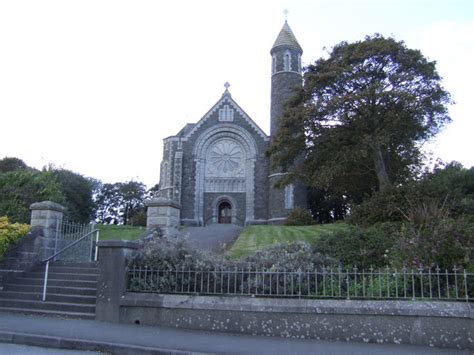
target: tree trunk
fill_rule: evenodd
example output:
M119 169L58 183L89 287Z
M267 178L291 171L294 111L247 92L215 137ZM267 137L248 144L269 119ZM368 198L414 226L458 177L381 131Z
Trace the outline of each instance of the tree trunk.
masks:
M382 191L386 190L391 184L390 181L386 168L385 163L382 152L380 146L381 145L375 144L373 147L373 156L374 164L379 184L379 190Z

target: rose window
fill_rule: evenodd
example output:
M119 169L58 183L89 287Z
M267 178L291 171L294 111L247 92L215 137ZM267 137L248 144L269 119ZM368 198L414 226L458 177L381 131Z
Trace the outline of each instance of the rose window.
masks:
M212 172L218 175L227 175L238 173L240 168L242 164L243 156L243 152L241 148L238 144L231 140L220 140L211 147L208 157L210 165Z

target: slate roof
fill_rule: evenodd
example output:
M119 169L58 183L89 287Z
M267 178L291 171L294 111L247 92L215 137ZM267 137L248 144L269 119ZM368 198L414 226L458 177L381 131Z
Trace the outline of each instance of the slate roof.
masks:
M303 51L291 29L288 24L286 20L277 38L272 47L272 50L280 46L288 46L297 49L302 52L304 52Z

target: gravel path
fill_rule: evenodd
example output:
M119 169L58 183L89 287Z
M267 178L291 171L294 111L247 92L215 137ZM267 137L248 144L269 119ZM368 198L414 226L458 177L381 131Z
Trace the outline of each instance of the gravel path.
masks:
M180 236L184 236L188 238L190 244L202 250L207 250L215 252L220 252L224 249L228 249L233 243L241 232L242 228L243 227L231 224L217 224L204 227L188 227L180 231Z

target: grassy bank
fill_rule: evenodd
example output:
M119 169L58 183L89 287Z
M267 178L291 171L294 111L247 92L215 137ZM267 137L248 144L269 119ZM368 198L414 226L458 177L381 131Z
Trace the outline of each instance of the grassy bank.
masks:
M139 227L119 225L107 225L97 224L96 228L100 230L99 236L100 240L134 240L138 239L141 235L145 233L146 229L145 227Z
M237 258L245 255L254 253L272 244L279 243L287 243L295 241L302 241L311 242L325 234L334 232L342 229L346 229L347 225L343 223L306 226L249 226L244 229L232 247L229 251L229 255Z

